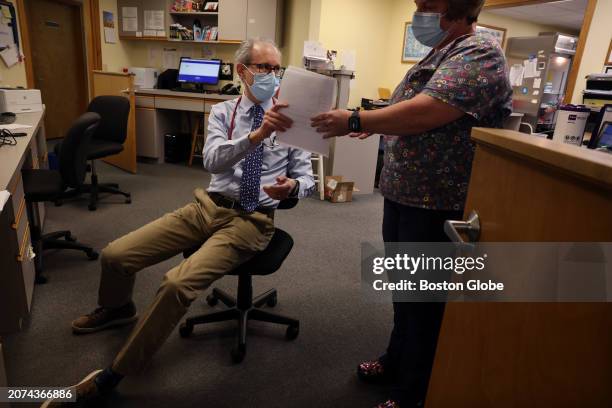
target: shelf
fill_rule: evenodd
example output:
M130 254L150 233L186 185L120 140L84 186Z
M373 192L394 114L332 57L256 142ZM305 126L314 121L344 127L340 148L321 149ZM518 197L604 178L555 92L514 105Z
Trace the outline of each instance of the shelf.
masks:
M166 37L145 37L127 36L123 35L118 37L122 40L139 41L155 41L175 43L203 44L209 44L232 45L236 45L241 43L243 41L237 40L230 40L208 41L182 40L170 39Z
M171 12L168 14L173 15L179 16L194 15L218 15L218 12Z

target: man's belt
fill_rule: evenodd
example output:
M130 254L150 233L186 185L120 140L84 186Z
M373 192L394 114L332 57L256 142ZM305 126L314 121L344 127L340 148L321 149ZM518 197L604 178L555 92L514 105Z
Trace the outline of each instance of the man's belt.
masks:
M234 200L219 193L215 192L209 192L208 194L211 199L216 205L224 208L237 210L240 211L245 211L241 206L238 200ZM262 213L268 215L274 214L274 209L270 208L258 208L253 211Z

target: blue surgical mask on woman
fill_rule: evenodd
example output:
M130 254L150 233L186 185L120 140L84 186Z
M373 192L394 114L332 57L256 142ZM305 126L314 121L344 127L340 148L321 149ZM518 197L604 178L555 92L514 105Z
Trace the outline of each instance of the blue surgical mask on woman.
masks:
M261 73L254 73L247 69L253 76L253 84L249 86L247 85L255 98L261 102L264 102L270 99L274 95L276 88L277 83L276 79L276 75L272 72L267 74Z
M448 32L442 29L440 25L440 21L443 14L437 13L415 12L413 16L412 25L412 30L415 37L419 42L426 46L433 48L442 43L448 37Z

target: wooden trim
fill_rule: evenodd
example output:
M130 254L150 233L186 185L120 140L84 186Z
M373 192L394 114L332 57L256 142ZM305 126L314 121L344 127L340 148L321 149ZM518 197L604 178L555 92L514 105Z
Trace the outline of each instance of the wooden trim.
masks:
M29 230L29 221L26 225L26 226L24 234L20 248L19 254L16 258L17 262L22 262L25 260L24 255L26 248L26 244L29 238L30 231Z
M507 34L507 29L503 27L500 27L482 23L478 22L477 21L476 26L479 26L499 31L503 31L503 36L502 41L501 48L505 50L505 48L507 40L508 35Z
M119 35L119 39L123 40L146 41L156 41L174 43L199 44L217 44L224 45L222 44L231 45L237 45L243 42L239 40L230 40L208 41L180 40L172 40L165 37L156 37L144 36L138 37L134 35Z
M33 70L31 49L29 33L29 28L27 14L24 2L26 0L16 0L17 11L18 15L18 22L21 39L21 52L24 56L24 60L26 76L26 83L28 88L34 88L34 74Z
M206 98L202 98L187 96L183 97L179 96L167 95L155 95L155 98L166 99L172 99L180 101L189 100L191 100L199 102L204 102Z
M11 227L13 230L17 230L21 220L21 218L23 214L26 203L25 199L24 197L21 201L15 220Z
M607 53L605 57L604 64L605 65L607 66L612 65L612 40L611 38L610 43Z
M572 61L572 66L569 73L564 101L567 104L571 103L578 78L581 62L586 46L586 44L592 21L594 15L598 0L589 0L585 10L582 26L580 32L576 53Z
M93 70L93 73L98 74L110 75L117 76L128 76L133 75L135 74L119 72L115 72L99 70Z

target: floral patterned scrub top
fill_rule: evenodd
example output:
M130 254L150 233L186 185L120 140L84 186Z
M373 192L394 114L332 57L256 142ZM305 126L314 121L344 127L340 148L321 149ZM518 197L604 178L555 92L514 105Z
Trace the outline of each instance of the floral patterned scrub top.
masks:
M391 100L392 104L413 98L420 92L458 108L466 114L459 119L443 126L416 135L404 136L384 136L385 156L380 181L380 190L385 198L404 205L437 210L463 210L465 203L475 146L469 138L473 126L500 128L504 119L511 113L511 101L512 89L509 82L507 64L502 50L494 39L486 35L474 35L470 34L459 38L438 51L434 51L409 70L402 82L395 90Z

